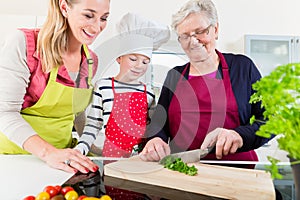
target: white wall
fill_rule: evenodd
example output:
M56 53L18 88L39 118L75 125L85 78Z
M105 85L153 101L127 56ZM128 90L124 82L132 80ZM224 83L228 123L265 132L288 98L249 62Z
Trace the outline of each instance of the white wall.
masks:
M214 0L219 14L220 32L218 44L218 48L222 51L227 51L239 53L244 53L244 34L250 34L285 35L300 35L300 26L299 24L300 14L299 10L300 6L300 0ZM111 36L114 28L114 23L124 14L130 11L139 13L145 16L163 22L161 23L171 24L171 15L187 0L111 0L111 10L110 23L104 33L96 41L95 46ZM16 0L0 0L0 29L1 39L13 29L22 25L26 27L35 25L40 20L35 17L46 15L47 11L48 0L28 0L24 1Z
M223 51L227 51L239 53L244 53L244 34L250 34L283 35L300 35L300 28L299 24L300 14L299 10L300 6L300 0L288 0L284 1L280 0L214 0L216 6L218 11L219 19L220 32L218 44L218 48ZM111 4L111 22L103 36L111 34L110 30L114 29L113 25L122 15L129 11L137 12L143 14L143 15L167 24L171 24L171 15L179 9L180 7L187 0L154 0L150 1L140 0L114 0Z
M219 47L226 51L243 52L244 48L244 34L255 34L278 35L300 35L300 26L298 26L300 17L299 6L300 8L300 1L298 0L243 0L215 0L219 13L220 28Z
M300 13L298 10L300 7L300 0L294 0L214 0L219 16L219 32L218 49L223 52L244 53L244 34L251 34L280 35L296 35L300 36L300 24L299 26ZM99 48L103 42L114 36L115 32L115 24L122 16L128 12L135 12L169 25L171 24L171 17L187 0L111 0L111 8L108 26L91 47L97 52L104 52ZM37 27L41 25L47 13L48 0L0 0L0 47L4 37L17 27ZM153 56L152 63L152 76L149 68L143 81L152 80L152 84L156 86L161 86L167 71L171 67L185 63L185 60L180 57L169 58L157 56ZM110 76L115 75L118 71L118 65L114 64L106 66L102 63L104 59L100 57L100 65L97 78L105 76ZM172 34L172 41L168 43L167 50L179 49L178 51L182 51L176 39L176 35ZM174 48L170 49L170 45Z

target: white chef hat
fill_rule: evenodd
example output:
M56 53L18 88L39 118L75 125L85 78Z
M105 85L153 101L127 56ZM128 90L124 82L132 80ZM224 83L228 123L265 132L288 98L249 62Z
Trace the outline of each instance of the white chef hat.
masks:
M155 21L147 19L140 15L133 13L126 13L117 24L116 28L118 33L119 41L118 55L121 56L127 54L141 54L151 58L152 54L152 51L158 49L161 45L169 40L170 36L170 28L166 25L161 24Z

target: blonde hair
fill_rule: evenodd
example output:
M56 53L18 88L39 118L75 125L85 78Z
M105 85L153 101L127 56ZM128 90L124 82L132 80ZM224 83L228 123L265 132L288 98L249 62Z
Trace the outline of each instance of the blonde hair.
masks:
M62 65L63 63L61 55L67 50L68 39L67 34L67 30L69 26L66 18L62 14L59 4L60 0L50 0L49 4L48 13L46 20L38 35L37 44L37 51L40 57L43 71L47 73L51 71L55 67ZM75 0L65 0L69 6L77 2Z
M216 8L214 4L211 0L191 0L184 4L179 11L172 16L172 28L176 31L177 26L188 16L193 13L198 13L202 12L205 13L209 20L211 25L216 26L218 22L218 17Z

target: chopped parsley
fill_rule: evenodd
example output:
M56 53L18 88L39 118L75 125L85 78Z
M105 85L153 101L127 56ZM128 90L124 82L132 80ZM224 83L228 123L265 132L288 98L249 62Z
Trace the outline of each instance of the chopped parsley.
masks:
M192 176L196 175L198 170L194 165L190 166L189 166L180 159L182 158L177 158L175 159L171 157L170 157L164 161L164 167L170 169L174 171L176 171Z

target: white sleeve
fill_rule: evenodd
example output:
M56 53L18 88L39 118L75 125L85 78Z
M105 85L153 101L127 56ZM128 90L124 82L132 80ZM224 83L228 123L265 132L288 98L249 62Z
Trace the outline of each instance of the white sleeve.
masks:
M36 134L32 128L22 117L20 113L24 99L24 96L26 92L26 89L29 83L30 72L27 65L26 52L26 45L25 36L22 31L19 30L12 34L8 37L3 44L0 49L0 118L0 131L7 136L10 140L14 142L21 147L26 139L35 134Z

